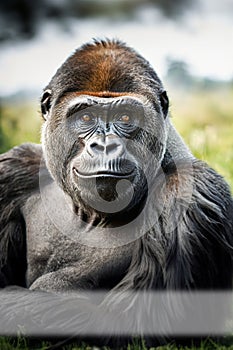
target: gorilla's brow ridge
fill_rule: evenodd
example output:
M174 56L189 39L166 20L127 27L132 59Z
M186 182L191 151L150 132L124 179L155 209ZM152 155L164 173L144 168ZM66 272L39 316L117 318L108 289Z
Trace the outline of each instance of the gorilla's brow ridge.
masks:
M132 106L139 107L143 107L143 103L137 98L133 98L128 96L116 98L101 98L81 97L80 95L80 99L79 97L74 98L71 102L67 112L67 117L77 112L87 108L95 105L105 107L105 106L113 108L118 106L120 104L129 104Z
M69 109L68 107L67 116L68 117L79 111L83 110L94 105L94 103L90 104L86 103L80 103L72 105Z

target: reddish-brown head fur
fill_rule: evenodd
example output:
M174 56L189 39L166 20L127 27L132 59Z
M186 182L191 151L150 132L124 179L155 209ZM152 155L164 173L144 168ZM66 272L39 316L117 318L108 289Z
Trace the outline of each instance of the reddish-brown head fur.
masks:
M119 41L114 40L98 41L95 40L92 44L87 44L76 50L74 54L70 56L58 70L47 87L52 90L52 96L56 99L70 92L78 92L85 91L85 93L95 94L107 97L113 95L112 93L118 94L133 93L146 95L151 92L161 90L162 85L159 79L149 63L132 49Z

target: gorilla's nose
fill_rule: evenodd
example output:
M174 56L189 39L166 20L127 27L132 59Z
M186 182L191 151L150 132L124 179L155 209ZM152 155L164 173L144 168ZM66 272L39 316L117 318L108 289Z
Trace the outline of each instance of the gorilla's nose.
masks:
M124 150L123 142L118 138L113 136L106 136L105 138L99 137L97 137L90 142L87 146L88 150L88 152L92 157L99 156L103 156L105 155L109 157L119 157L123 154Z

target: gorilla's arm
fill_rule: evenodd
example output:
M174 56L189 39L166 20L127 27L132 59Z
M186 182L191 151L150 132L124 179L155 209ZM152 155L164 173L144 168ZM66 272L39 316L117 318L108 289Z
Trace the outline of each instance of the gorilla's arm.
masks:
M0 156L0 288L13 284L25 286L26 258L26 250L25 223L20 211L20 209L30 193L38 188L38 173L41 160L41 146L30 144L25 144L14 148Z

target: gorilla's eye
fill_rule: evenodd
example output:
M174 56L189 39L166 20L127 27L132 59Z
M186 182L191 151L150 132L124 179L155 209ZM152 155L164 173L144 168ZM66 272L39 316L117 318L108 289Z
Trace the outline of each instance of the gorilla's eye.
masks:
M81 120L84 122L88 122L87 123L91 121L92 119L92 117L90 115L86 114L81 116Z
M83 124L87 124L85 125L96 123L96 119L94 115L85 113L86 114L83 114L79 116L79 121Z
M131 117L129 115L125 114L121 116L120 117L118 120L119 121L122 123L127 124L131 124Z

